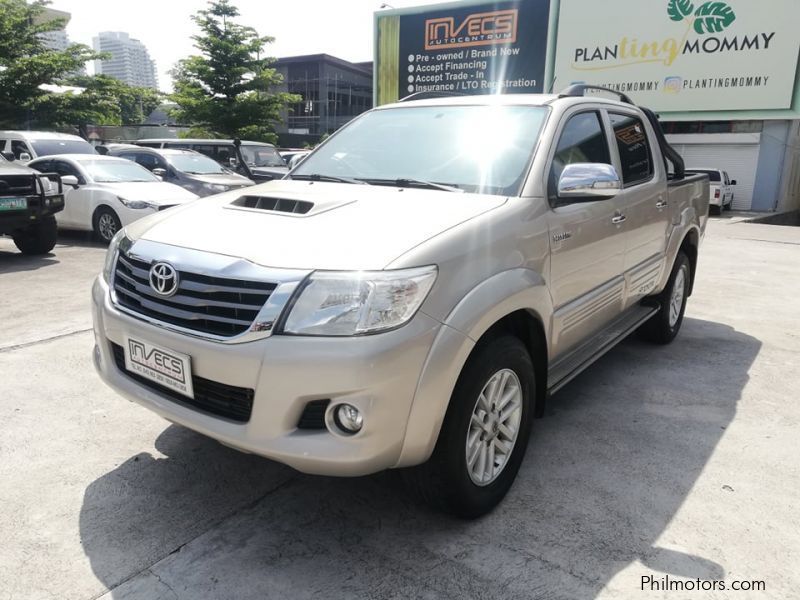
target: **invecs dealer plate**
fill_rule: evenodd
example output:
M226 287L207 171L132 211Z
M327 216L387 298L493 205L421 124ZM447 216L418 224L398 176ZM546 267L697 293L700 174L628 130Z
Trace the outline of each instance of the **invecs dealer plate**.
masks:
M126 369L158 384L169 388L190 398L194 398L191 371L191 360L190 356L140 340L126 337L124 351Z

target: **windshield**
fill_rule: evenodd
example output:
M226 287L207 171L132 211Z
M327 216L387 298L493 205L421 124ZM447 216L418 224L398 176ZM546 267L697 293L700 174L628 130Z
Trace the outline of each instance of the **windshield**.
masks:
M293 175L344 177L363 180L369 183L430 182L456 187L465 191L490 194L514 195L519 192L547 113L547 108L528 106L446 106L400 107L370 112L348 125L291 171Z
M127 160L81 160L79 162L93 180L98 183L139 182L149 182L158 181L160 180L149 171L138 164Z
M203 155L182 154L180 155L166 155L165 157L168 163L178 171L190 174L226 174L230 173L217 162Z
M93 146L87 142L82 140L34 140L30 142L37 156L45 156L59 154L97 154Z
M695 169L690 169L686 171L690 173L703 174L708 174L710 181L715 182L721 182L720 172L715 170Z
M241 154L248 166L255 167L285 167L286 164L274 147L263 145L243 145L239 146Z

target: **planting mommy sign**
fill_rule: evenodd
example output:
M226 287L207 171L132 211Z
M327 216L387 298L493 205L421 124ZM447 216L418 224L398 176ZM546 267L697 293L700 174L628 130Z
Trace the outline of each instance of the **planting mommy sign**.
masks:
M755 3L751 0L707 1L685 0L607 0L601 3L589 3L579 0L562 0L555 67L556 87L579 82L594 84L625 92L637 102L662 111L691 111L789 108L792 101L800 41L796 28L800 18L800 4L795 0L773 0Z

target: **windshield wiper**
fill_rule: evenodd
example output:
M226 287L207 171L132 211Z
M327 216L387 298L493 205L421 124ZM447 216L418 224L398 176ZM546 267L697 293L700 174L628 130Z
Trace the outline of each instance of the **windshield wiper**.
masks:
M391 185L399 187L414 187L432 189L458 193L464 193L464 190L456 186L440 183L414 179L405 178L391 179L370 179L363 180L367 182L378 185Z
M290 179L303 180L346 183L350 184L369 185L368 181L358 179L320 174L292 174L288 176Z

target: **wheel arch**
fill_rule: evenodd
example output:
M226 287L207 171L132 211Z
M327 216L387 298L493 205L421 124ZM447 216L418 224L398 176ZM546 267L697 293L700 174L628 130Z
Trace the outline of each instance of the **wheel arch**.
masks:
M496 275L485 281L464 297L445 320L431 348L420 375L407 422L405 437L397 467L412 466L426 461L433 451L454 389L465 365L480 343L506 333L511 333L519 337L529 350L534 364L536 380L536 415L540 416L544 409L549 349L547 341L552 313L552 305L549 293L540 275L528 269L516 269Z

